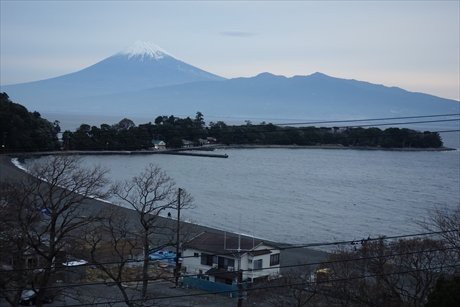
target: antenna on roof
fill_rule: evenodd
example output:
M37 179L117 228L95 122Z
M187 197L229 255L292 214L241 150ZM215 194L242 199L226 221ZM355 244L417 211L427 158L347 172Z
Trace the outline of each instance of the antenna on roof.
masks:
M224 232L224 249L228 251L236 251L237 265L237 274L238 296L238 306L242 306L243 298L243 288L242 284L243 280L243 273L241 269L241 262L242 254L248 252L253 251L255 243L254 242L254 236L252 236L253 245L252 248L247 249L243 249L241 245L241 214L240 212L239 219L239 230L237 234L238 236L237 238L238 246L235 250L235 248L227 248L226 242L227 240L226 232ZM246 244L249 245L251 244ZM250 246L245 246L248 247Z
M239 223L238 240L238 248L237 250L239 254L241 251L241 224L242 216L240 211L239 214Z

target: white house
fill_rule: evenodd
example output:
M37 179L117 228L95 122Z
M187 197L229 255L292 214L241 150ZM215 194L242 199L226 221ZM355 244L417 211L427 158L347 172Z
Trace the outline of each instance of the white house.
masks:
M152 144L154 145L154 149L161 150L166 149L166 143L164 141L160 140L152 140Z
M205 279L210 281L231 284L237 284L238 258L240 261L240 268L242 271L243 281L249 281L254 282L271 278L276 278L280 273L280 249L274 245L266 243L261 240L245 236L237 236L233 234L203 232L184 245L182 254L183 260L182 265L185 269L186 273L192 275L196 274L198 278Z

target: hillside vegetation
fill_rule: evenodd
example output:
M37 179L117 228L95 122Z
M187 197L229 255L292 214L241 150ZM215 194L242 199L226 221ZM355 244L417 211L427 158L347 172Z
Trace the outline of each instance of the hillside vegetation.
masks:
M198 112L195 118L180 118L173 116L158 116L153 123L140 124L136 126L133 121L125 118L115 125L103 124L99 127L83 124L74 132L66 131L63 136L64 148L74 150L96 150L100 149L111 150L123 150L146 149L152 147L152 140L164 140L169 148L177 148L183 146L185 140L197 147L206 143L209 139L220 144L231 145L297 145L301 146L322 145L337 145L361 147L402 148L438 148L444 146L438 133L426 131L422 132L409 129L390 128L384 130L374 128L304 127L282 127L270 123L252 124L248 122L243 125L228 125L221 121L211 122L206 126L202 112Z
M36 112L29 112L24 106L12 102L6 93L0 93L0 152L34 151L54 150L58 148L58 143L57 134L59 130L58 122L52 123L41 117L40 113Z

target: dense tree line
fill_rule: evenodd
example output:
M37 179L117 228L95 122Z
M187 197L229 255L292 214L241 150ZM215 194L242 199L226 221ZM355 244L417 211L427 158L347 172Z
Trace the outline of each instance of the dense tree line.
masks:
M126 118L114 125L103 124L99 127L82 124L75 132L65 131L63 134L63 144L65 149L90 150L114 150L123 149L127 150L146 149L153 146L152 140L163 140L172 148L177 148L182 146L182 139L189 140L196 144L200 143L198 139L207 137L207 131L202 114L199 111L194 119L188 117L184 119L172 116L160 116L155 119L154 123L141 124L137 127L132 120Z
M40 113L36 112L29 112L24 106L12 102L6 93L0 93L0 152L35 151L54 150L58 148L58 143L57 134L60 130L58 122L52 123L41 117Z
M164 140L169 148L177 148L182 146L182 141L187 140L198 146L201 140L208 138L216 139L218 143L224 144L287 145L314 145L337 144L345 146L358 146L392 148L437 148L443 145L439 134L427 131L421 132L409 129L391 128L383 130L376 128L341 128L335 127L331 128L305 127L283 127L265 123L254 125L249 122L243 125L228 125L222 121L212 122L206 127L202 113L198 112L195 118L180 118L173 116L158 116L153 123L142 124L137 126L130 120L125 118L115 125L104 124L99 127L83 124L74 132L66 131L63 136L64 148L75 150L110 150L123 149L130 150L151 148L153 140Z
M331 128L321 127L282 127L271 124L267 124L253 125L249 124L238 126L229 126L222 122L210 123L209 134L217 138L221 143L230 144L293 145L312 145L339 144L345 146L362 146L392 148L401 148L405 147L422 148L437 148L442 146L443 144L439 134L427 131L421 132L409 129L391 128L383 130L376 128L343 128L335 127Z
M197 112L194 118L181 118L173 116L158 116L153 122L137 125L131 120L126 118L114 125L102 124L98 127L83 124L73 132L65 131L62 137L62 149L67 150L135 150L152 148L154 140L164 140L169 148L181 148L185 139L198 147L207 138L215 139L219 144L256 145L320 145L337 144L345 146L358 146L392 148L440 148L443 144L439 134L427 131L422 132L404 128L390 128L383 130L376 128L343 128L335 127L331 128L321 127L285 127L263 122L256 125L252 124L248 121L243 125L227 125L224 121L211 122L206 126L202 112ZM0 139L1 151L35 151L54 150L59 147L57 135L60 131L59 121L52 123L42 118L38 112L31 113L24 107L11 101L6 93L0 93Z

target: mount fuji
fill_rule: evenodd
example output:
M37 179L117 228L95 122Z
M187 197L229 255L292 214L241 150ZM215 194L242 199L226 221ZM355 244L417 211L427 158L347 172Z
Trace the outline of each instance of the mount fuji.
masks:
M179 60L153 44L138 42L129 48L82 70L55 78L21 84L2 86L0 90L7 92L11 99L41 113L90 115L94 116L107 115L121 117L143 117L154 118L159 115L193 115L197 110L208 116L225 118L260 119L286 118L293 119L336 119L405 116L447 113L460 113L460 101L442 98L427 94L410 92L400 88L380 85L356 80L336 78L320 73L289 78L268 73L263 73L253 77L226 79L193 66Z
M138 41L128 48L80 71L49 79L7 86L2 86L2 91L6 91L12 99L16 99L27 106L40 110L56 104L66 104L75 101L75 98L80 98L106 94L113 94L122 92L133 91L161 86L174 85L192 82L205 81L215 81L224 80L224 78L207 72L177 59L159 47L151 43Z

